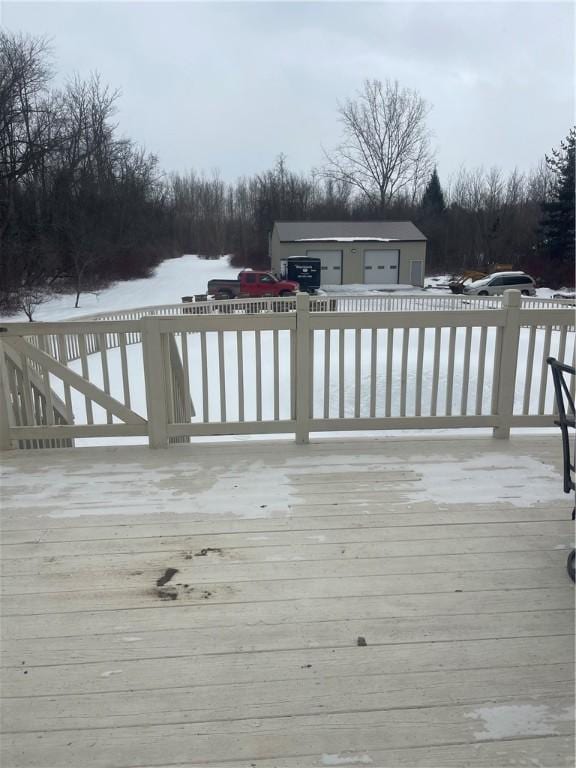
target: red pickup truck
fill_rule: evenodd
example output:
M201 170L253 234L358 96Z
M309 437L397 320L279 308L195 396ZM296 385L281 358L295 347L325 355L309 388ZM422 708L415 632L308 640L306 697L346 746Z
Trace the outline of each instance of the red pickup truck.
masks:
M299 290L299 284L293 281L281 280L269 272L250 270L242 270L239 274L237 280L213 279L208 282L207 293L217 298L222 299L275 296L290 296Z

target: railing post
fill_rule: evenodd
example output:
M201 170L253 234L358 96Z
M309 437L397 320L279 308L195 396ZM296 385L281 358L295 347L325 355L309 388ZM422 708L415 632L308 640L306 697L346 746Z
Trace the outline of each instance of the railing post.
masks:
M309 442L310 396L310 378L311 374L310 361L310 297L308 293L300 292L296 296L296 369L293 373L294 379L293 384L295 388L296 436L296 443L302 444Z
M10 434L13 419L12 412L5 355L4 349L4 345L0 340L0 450L8 450L14 447Z
M519 346L521 295L520 290L511 289L504 291L502 309L506 312L499 358L496 362L493 385L493 401L496 405L496 412L500 419L500 425L493 430L493 437L501 439L508 439L510 435L510 425L513 412Z
M142 317L140 321L141 327L144 375L147 408L149 448L164 448L168 446L167 422L166 372L164 356L162 352L162 342L160 330L160 319L156 316L151 315Z

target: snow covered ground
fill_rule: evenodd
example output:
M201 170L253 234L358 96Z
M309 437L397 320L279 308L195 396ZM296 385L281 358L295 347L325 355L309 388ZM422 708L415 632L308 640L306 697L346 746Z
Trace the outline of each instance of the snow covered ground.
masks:
M228 256L207 260L194 255L185 255L179 258L168 260L160 264L151 278L120 282L96 294L90 293L81 295L79 308L74 308L75 296L71 294L57 296L37 309L33 319L40 321L52 321L70 319L89 315L154 305L180 303L182 296L205 293L208 281L213 278L234 279L239 271L236 267L230 266ZM426 293L448 293L449 275L442 275L426 278L424 289L402 284L373 284L369 286L360 284L325 286L323 292L330 295L383 293L411 294ZM547 288L538 288L537 295L541 297L552 297L557 291ZM6 322L27 321L24 314L0 318Z
M382 293L407 294L421 294L428 291L428 288L424 289L405 284L348 284L344 285L331 285L323 286L320 292L328 295L359 294L365 295L372 294L382 295Z
M80 295L80 308L74 309L75 294L57 296L37 309L33 319L40 321L50 321L74 319L81 316L115 311L152 305L180 303L182 296L205 293L208 281L213 278L232 279L237 276L238 269L230 266L227 255L217 259L206 260L194 255L185 255L180 258L167 260L160 264L151 278L119 282L96 294L90 293ZM6 321L26 321L24 314L2 318Z

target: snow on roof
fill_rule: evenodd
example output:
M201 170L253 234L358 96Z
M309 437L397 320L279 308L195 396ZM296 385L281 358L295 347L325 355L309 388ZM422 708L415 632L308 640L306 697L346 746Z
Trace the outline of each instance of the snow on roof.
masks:
M335 221L313 222L307 221L275 222L274 227L278 237L281 242L341 240L340 241L366 240L385 241L389 240L412 241L425 241L427 237L410 221L395 221L378 220L374 221Z
M334 242L372 242L376 241L381 242L397 242L399 238L368 237L341 237L333 236L331 237L298 238L293 242L319 242L323 241Z

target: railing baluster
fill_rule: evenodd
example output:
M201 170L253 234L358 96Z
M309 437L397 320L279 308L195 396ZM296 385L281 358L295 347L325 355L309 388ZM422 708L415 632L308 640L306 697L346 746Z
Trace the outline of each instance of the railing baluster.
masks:
M274 402L274 420L279 421L279 353L278 334L278 330L274 329L272 334L273 338L273 380Z
M527 356L525 363L525 376L523 402L522 413L527 416L530 412L530 400L532 381L535 345L536 333L536 327L534 326L529 329L529 340Z
M560 330L557 358L560 362L567 362L565 359L566 349L567 333L568 329L567 326L562 326ZM556 398L554 398L553 411L555 417L557 414L557 407ZM573 386L576 379L575 376L569 377ZM573 351L576 355L576 342ZM574 394L572 391L572 395L574 398ZM571 363L574 367L574 362Z
M362 355L362 342L361 329L356 329L355 334L355 367L354 390L354 414L356 418L360 418L361 392L361 377Z
M28 362L28 358L24 354L20 354L20 365L22 372L22 381L25 421L26 425L33 426L34 424L33 393Z
M400 416L405 418L406 414L407 380L408 376L408 354L410 333L410 329L404 328L402 331L402 347L401 370L400 383L401 381L400 404Z
M422 382L423 366L424 346L426 329L422 328L418 328L418 335L417 363L416 374L416 382L415 405L415 416L421 416L422 404Z
M465 335L464 356L462 368L462 386L460 410L460 415L466 415L467 413L469 380L470 378L470 361L471 349L472 327L467 327L466 330Z
M486 357L487 329L484 325L480 332L480 336L478 356L477 377L476 398L475 415L482 415L484 388L485 365Z
M490 414L496 414L498 410L498 405L499 389L498 384L501 378L501 374L500 370L501 364L501 354L503 342L504 330L500 325L496 330L496 339L494 347L493 366L492 388L491 407Z
M330 414L330 361L331 341L330 330L324 330L324 392L323 415L324 419L328 419Z
M83 378L89 381L90 380L85 337L83 333L78 333L78 341L79 353L81 364L81 369ZM85 405L87 422L88 426L94 424L92 402L89 397L85 394Z
M123 391L124 405L129 408L131 407L130 386L127 355L126 342L126 333L123 332L119 334L119 343L121 366L121 370Z
M220 405L220 420L225 423L227 421L226 398L226 385L225 366L224 343L224 334L222 331L218 331L217 337L218 353L219 375Z
M107 355L106 338L105 334L98 334L98 341L100 352L103 381L103 387L106 394L110 394L110 379L108 361ZM112 413L108 410L106 410L107 424L113 424Z
M10 398L12 406L13 417L15 426L22 426L21 409L21 403L19 395L19 390L17 372L15 367L12 363L7 361L7 375L9 384Z
M45 409L46 423L49 427L55 425L53 399L49 372L44 366L40 367L42 371L41 375L42 379Z
M62 334L58 336L58 359L64 366L68 366L68 348L65 335ZM64 382L64 393L65 403L69 421L72 422L73 418L73 410L70 385L66 382Z
M434 345L433 368L432 378L431 397L430 416L437 416L437 407L439 383L440 348L442 328L437 326L434 330Z
M376 413L376 394L377 382L378 348L377 344L378 340L378 329L374 327L371 331L371 344L370 367L370 417L375 417Z
M339 331L339 408L339 418L344 418L345 410L345 379L344 375L345 367L345 331L341 328Z
M309 379L309 390L308 399L310 410L310 417L314 417L314 412L315 404L314 399L315 377L315 368L314 364L315 352L315 332L310 329L309 336L309 357L308 361Z
M256 368L256 421L262 421L262 376L261 353L261 331L257 330L255 333L255 346Z
M237 352L237 366L238 388L238 405L239 421L242 422L245 420L244 400L244 374L243 351L243 332L238 330L236 334Z
M201 361L202 389L202 421L206 424L209 420L209 385L207 359L207 331L200 331Z
M385 417L391 417L392 400L392 386L393 364L394 331L393 328L388 328L386 334L386 342L387 346L386 355L386 381L385 404Z
M569 390L573 399L576 397L576 376L569 376ZM571 366L576 369L576 338L573 344Z
M447 415L452 415L453 385L454 375L455 353L456 327L451 327L449 334L449 343L448 358L447 375L446 398L445 410Z
M559 343L558 350L558 355L557 359L561 362L566 362L565 359L566 345L568 328L565 326L563 326L560 331Z
M174 374L170 352L170 333L160 333L160 340L164 374L166 401L167 423L180 423L180 415L178 407L178 400L175 388Z
M290 418L295 421L296 418L296 332L294 328L289 331L290 337Z
M180 335L182 355L182 368L184 380L184 389L183 396L188 399L189 419L194 415L194 407L191 401L190 373L189 366L188 332L182 332Z
M33 391L34 405L35 421L37 425L44 425L44 419L42 407L42 401L41 394L35 386L32 391ZM42 443L40 440L39 446L41 447Z
M538 407L538 414L543 416L547 389L548 379L548 367L546 360L550 354L551 334L552 330L551 326L546 326L542 352L542 361L540 379Z

